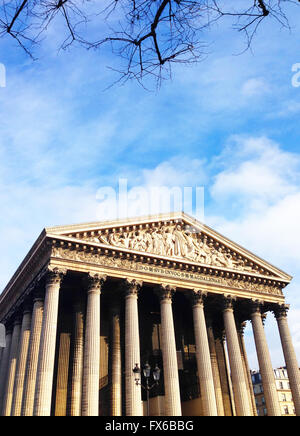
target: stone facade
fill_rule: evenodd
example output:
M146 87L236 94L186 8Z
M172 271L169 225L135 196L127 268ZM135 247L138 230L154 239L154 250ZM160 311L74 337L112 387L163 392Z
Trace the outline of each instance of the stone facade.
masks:
M151 391L149 414L171 416L190 415L221 416L225 415L256 416L256 408L243 336L243 324L249 319L252 323L266 400L273 416L281 414L277 397L274 393L274 379L262 319L264 313L273 311L277 320L297 415L299 415L299 373L286 318L287 310L283 290L291 280L290 276L204 225L182 213L107 222L48 228L43 231L0 296L0 322L5 323L7 334L7 346L1 354L0 371L0 408L2 415L27 416L67 415L72 416L120 415L139 416L145 413L145 393L139 384L135 383L133 369L137 363L141 368L146 361L153 367L158 364L162 371L161 383Z

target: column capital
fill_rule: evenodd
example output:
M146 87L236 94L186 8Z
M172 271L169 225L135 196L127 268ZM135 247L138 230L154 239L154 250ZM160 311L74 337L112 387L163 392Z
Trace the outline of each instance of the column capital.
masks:
M105 282L107 277L105 274L97 273L88 273L88 274L84 279L87 288L87 292L97 291L101 292L101 288L104 283Z
M18 313L13 320L13 326L20 325L21 325L22 321L21 313Z
M216 327L213 327L212 326L215 338L216 339L218 339L222 342L220 343L224 343L226 338L225 329L219 326Z
M135 279L130 279L126 278L125 281L125 295L127 296L134 295L132 296L137 296L140 290L143 285L143 282Z
M227 311L228 310L233 311L234 307L234 304L236 300L236 297L228 294L227 295L223 295L222 300L223 298L222 304L223 302L223 311Z
M10 323L7 327L5 324L6 330L6 335L11 334L12 334L13 330L13 327Z
M283 318L287 318L287 314L290 307L288 304L279 304L275 306L274 305L273 312L276 319Z
M261 310L263 305L263 301L257 299L255 300L251 300L250 306L251 314L262 314L262 312Z
M67 269L55 267L53 267L50 265L47 270L46 273L46 285L59 284L62 280L65 275L66 275L67 271Z
M22 310L23 314L27 313L31 313L32 309L32 305L31 301L27 301L23 303Z
M200 306L204 307L204 302L207 297L207 292L205 291L200 290L196 289L192 289L194 290L189 294L189 297L191 301L193 307L196 306Z
M32 295L33 301L34 304L37 301L44 301L45 295L44 290L40 289L35 289L37 290L34 290Z
M246 321L243 321L237 324L237 329L238 333L242 336L244 336L244 331L246 327Z
M172 301L172 298L176 290L177 289L173 286L168 284L160 284L156 289L156 293L161 301Z

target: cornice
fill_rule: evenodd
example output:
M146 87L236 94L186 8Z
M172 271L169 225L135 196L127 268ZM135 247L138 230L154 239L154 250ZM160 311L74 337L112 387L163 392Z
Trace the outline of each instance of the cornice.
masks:
M93 255L98 256L105 256L112 259L120 259L138 262L141 264L150 265L156 267L172 268L172 269L194 273L201 273L208 276L230 279L269 286L275 286L281 289L287 285L287 282L276 277L268 276L263 276L253 273L227 269L217 266L212 266L197 264L187 260L175 259L171 257L159 256L149 253L145 253L99 243L83 241L74 238L64 237L56 235L48 235L48 244L53 245L51 258L62 257L58 250L63 250L66 254L70 249L70 253L75 252L88 254L88 256L73 260L78 263L86 261L93 264ZM73 259L70 256L69 260ZM58 251L56 256L56 249Z
M2 301L6 296L9 291L15 284L18 279L27 268L28 270L28 266L36 256L41 247L44 243L46 241L47 237L45 229L43 229L43 230L21 263L4 289L0 296L0 306Z
M177 212L175 213L170 213L116 220L112 221L106 221L86 223L67 226L62 226L50 227L45 229L47 235L54 235L68 237L83 241L80 235L82 235L103 230L116 229L135 226L141 226L154 223L178 222L182 222L194 227L219 243L224 245L229 249L241 256L247 258L252 262L261 266L262 269L265 269L274 275L271 276L282 280L288 284L292 279L292 276L286 273L277 267L268 262L257 255L238 244L192 217L183 212ZM75 238L73 237L74 233L79 235Z
M197 271L201 271L207 273L211 272L229 277L249 278L249 280L275 282L280 283L283 288L290 283L290 280L276 275L267 275L234 269L227 268L220 266L216 266L196 263L187 259L182 259L138 251L96 242L81 240L77 238L52 234L47 234L47 240L50 241L58 246L64 246L73 249L77 249L81 246L81 249L93 251L111 256L118 255L123 255L133 259L139 259L144 262L165 265L172 265L176 267L191 269Z

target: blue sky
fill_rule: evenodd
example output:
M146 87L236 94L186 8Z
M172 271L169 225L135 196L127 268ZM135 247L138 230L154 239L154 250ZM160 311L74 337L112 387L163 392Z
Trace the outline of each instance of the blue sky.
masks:
M105 90L116 78L106 65L118 66L118 61L107 49L102 52L88 51L78 47L59 53L55 50L60 28L50 27L48 37L37 51L38 61L33 62L9 40L0 40L0 62L6 67L6 88L0 88L0 198L2 209L0 220L0 238L5 255L0 260L0 289L4 287L43 227L104 219L105 209L97 197L97 191L104 186L117 186L119 178L127 178L129 189L135 186L203 186L205 194L205 223L294 276L293 282L285 291L287 302L291 304L289 320L297 355L300 362L300 230L300 158L299 135L300 89L292 86L292 66L300 61L299 44L300 10L293 8L290 32L271 22L260 29L251 50L239 55L244 47L241 35L230 29L229 23L213 27L206 36L209 48L206 58L194 67L179 65L173 69L172 80L163 83L161 89L149 92L132 82ZM274 367L284 364L276 324L269 313L266 329ZM251 367L257 367L251 331L249 326L246 331L246 339Z

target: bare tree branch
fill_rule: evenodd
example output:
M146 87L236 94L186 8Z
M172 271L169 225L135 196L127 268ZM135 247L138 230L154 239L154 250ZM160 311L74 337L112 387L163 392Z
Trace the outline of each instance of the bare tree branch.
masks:
M65 49L76 43L90 49L98 49L109 43L113 52L117 54L124 63L124 68L119 71L121 82L135 78L140 84L145 78L152 77L159 83L166 78L170 77L173 63L191 64L202 60L206 54L206 30L226 17L232 18L232 27L245 35L246 41L245 50L250 47L259 27L263 21L272 19L288 29L289 23L285 10L293 5L299 7L299 0L170 0L109 0L97 11L97 2L82 0L2 0L0 7L0 38L12 37L27 54L33 57L34 46L40 43L50 26L58 23L64 34L58 48Z

